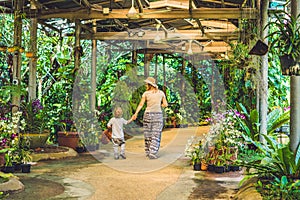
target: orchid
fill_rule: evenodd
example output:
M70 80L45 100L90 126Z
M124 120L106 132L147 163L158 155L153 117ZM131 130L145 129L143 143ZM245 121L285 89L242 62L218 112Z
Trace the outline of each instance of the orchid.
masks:
M23 131L27 133L43 133L46 125L44 108L41 104L40 100L38 99L35 100L32 100L28 102L21 102L20 110L22 113L21 119L25 121L26 123L25 127Z

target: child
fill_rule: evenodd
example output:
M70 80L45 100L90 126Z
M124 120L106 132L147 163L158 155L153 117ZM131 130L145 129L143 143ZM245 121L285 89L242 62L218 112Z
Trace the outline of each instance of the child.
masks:
M108 128L112 128L112 140L114 152L114 157L116 160L119 159L119 155L122 159L126 159L125 152L125 142L123 129L123 125L129 124L132 120L132 118L129 120L125 120L122 116L123 113L121 108L119 107L117 107L114 111L114 117L110 119L107 125ZM120 147L120 155L119 152L119 145Z

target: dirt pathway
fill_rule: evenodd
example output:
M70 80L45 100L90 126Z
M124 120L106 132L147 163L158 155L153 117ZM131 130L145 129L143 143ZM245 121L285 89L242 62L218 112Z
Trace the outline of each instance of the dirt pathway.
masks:
M23 178L30 177L37 181L32 185L44 180L52 181L65 187L65 191L59 193L54 197L45 199L77 199L100 200L141 200L169 200L222 199L229 199L235 191L238 182L237 178L238 174L226 174L230 177L218 177L208 172L195 172L189 164L189 160L183 156L185 146L187 139L193 135L200 135L208 131L208 127L203 127L193 128L166 130L163 134L159 159L155 160L148 160L143 153L143 137L139 136L135 136L126 143L127 156L127 160L113 160L111 145L102 146L99 151L88 154L83 154L77 157L60 160L39 161L37 165L33 167L32 173ZM16 199L42 199L35 196L29 196L34 194L34 192L27 191L27 197L23 198L21 193ZM45 188L40 188L39 193L46 193L50 189ZM216 189L217 185L221 186L221 190L217 193ZM51 185L55 188L55 183Z

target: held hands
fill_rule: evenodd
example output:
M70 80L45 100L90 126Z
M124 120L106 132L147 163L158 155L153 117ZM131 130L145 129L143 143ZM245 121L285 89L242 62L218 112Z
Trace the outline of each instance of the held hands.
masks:
M134 120L136 120L137 116L137 114L134 114L131 119Z

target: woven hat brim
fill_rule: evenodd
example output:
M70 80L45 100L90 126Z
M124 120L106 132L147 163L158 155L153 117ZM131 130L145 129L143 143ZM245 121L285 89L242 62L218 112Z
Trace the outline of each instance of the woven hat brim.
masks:
M144 80L144 82L145 82L157 88L159 87L154 83L153 83L148 80Z

